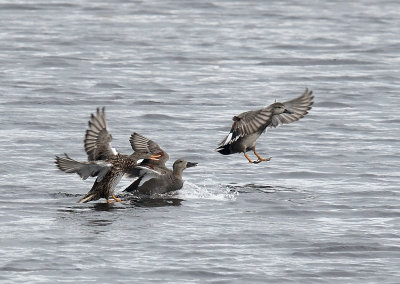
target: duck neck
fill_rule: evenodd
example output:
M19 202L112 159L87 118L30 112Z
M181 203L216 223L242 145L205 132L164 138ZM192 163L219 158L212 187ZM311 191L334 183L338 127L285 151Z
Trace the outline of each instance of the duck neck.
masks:
M183 169L178 168L174 168L173 170L173 174L174 176L179 178L181 179L182 177Z

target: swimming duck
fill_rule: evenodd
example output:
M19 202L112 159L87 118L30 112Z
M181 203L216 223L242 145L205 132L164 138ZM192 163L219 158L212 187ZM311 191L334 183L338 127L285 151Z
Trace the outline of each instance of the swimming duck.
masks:
M148 168L149 167L137 166L140 170L140 177L127 188L126 187L125 191L130 192L135 191L139 193L149 195L166 193L172 191L180 190L183 186L183 181L182 177L183 171L187 168L193 167L197 165L197 163L189 162L181 158L174 162L173 166L173 170L163 174L155 170Z
M233 117L233 123L229 134L220 142L219 147L214 150L224 155L227 155L237 153L244 153L245 158L251 163L259 163L263 161L268 161L272 158L262 158L256 151L256 141L259 137L266 129L268 127L275 128L283 124L288 124L304 117L311 108L313 101L312 91L306 90L302 95L294 99L283 103L277 102L257 110L244 112L238 115ZM252 150L258 159L253 162L246 152Z

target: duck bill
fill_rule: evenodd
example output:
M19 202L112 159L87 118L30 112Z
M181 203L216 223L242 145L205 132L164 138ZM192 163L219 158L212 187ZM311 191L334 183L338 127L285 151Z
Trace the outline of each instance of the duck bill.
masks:
M283 113L291 114L294 112L289 111L291 110L285 109Z
M161 155L153 155L149 158L152 160L159 161L159 159L157 159L161 157Z
M198 165L198 163L188 162L187 163L186 168L194 167Z

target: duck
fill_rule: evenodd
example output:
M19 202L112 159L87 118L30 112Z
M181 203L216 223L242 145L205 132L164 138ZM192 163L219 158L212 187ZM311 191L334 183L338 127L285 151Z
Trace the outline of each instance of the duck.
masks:
M91 118L88 124L89 126L86 132L84 142L84 146L88 157L88 161L83 162L72 159L66 152L63 157L57 156L55 162L57 167L61 170L67 173L75 173L85 180L90 176L97 177L90 191L77 202L84 203L102 198L105 198L107 203L112 203L110 197L117 202L122 201L113 194L116 186L119 182L124 174L136 166L139 159L157 159L158 155L151 153L151 150L139 140L132 141L131 147L138 150L129 155L124 155L117 152L111 145L112 137L109 132L105 112L105 107L101 109L97 107L96 114L91 114ZM149 144L154 143L150 140Z
M152 159L156 159L151 153L141 152L134 152L132 155L126 155L118 154L104 161L93 161L83 162L72 159L66 153L64 157L56 156L56 164L59 169L67 173L75 173L85 180L90 176L97 177L92 187L88 193L77 202L80 203L85 203L91 201L97 200L101 198L105 198L107 203L112 203L110 197L117 202L121 202L121 200L114 195L114 190L126 172L127 172L132 168L137 166L137 160L147 158Z
M281 125L291 123L304 117L308 112L313 104L313 98L312 91L306 88L303 94L296 98L282 103L280 102L276 102L260 109L248 111L232 117L233 123L230 132L219 144L215 151L224 155L228 155L238 153L244 153L244 157L248 160L249 163L257 164L265 161L269 161L272 157L264 158L261 157L256 150L256 140L266 131L268 127L275 128ZM252 151L257 158L257 160L253 161L246 152Z
M164 174L145 166L137 166L136 168L140 170L139 175L140 177L128 187L124 190L127 192L136 192L140 194L147 195L162 194L178 190L182 188L184 182L182 177L184 169L197 166L197 163L189 162L182 158L178 158L174 163L172 172L171 170Z

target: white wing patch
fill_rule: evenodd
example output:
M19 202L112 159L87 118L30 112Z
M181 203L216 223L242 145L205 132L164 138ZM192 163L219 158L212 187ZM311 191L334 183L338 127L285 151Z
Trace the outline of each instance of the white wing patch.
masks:
M233 134L231 131L228 136L226 138L223 144L224 145L230 144L229 143L229 142L232 138Z
M221 146L225 146L225 145L234 143L236 141L242 136L238 135L234 137L233 136L233 132L230 132L229 134L224 141Z
M113 154L116 155L118 154L118 151L114 148L111 147L111 143L110 146Z

